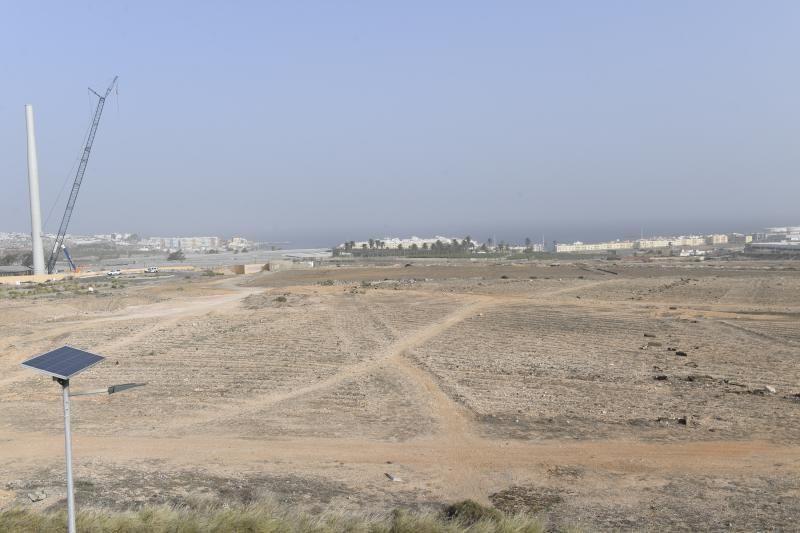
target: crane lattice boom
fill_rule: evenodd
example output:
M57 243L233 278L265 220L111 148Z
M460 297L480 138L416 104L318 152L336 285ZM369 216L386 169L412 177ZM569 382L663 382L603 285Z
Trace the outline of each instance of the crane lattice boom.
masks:
M102 96L90 88L91 91L99 98L91 126L68 201L58 232L53 248L47 263L47 273L52 274L55 270L55 265L62 247L65 237L68 225L74 208L77 197L86 169L92 147L106 99L116 84L118 76L115 76L113 80L105 92Z

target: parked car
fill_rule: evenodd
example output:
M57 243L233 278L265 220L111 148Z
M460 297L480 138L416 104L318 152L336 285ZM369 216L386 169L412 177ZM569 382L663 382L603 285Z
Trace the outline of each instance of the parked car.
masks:
M109 271L105 274L108 276L119 276L121 273L121 271L117 269L116 269Z
M146 273L157 273L159 272L159 268L155 266L152 266L147 268L143 271Z

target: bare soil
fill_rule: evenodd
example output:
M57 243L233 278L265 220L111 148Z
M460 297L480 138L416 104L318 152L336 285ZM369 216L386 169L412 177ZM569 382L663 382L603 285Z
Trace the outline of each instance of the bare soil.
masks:
M469 497L507 511L541 513L553 528L711 530L792 530L800 513L800 425L800 271L796 263L757 261L697 262L666 260L647 263L620 261L425 264L335 267L220 278L178 276L69 296L39 295L0 299L0 506L20 505L46 510L63 506L63 425L57 384L17 366L21 360L65 343L105 355L109 360L74 379L73 389L91 389L124 382L148 382L147 387L108 397L75 398L73 408L74 450L79 504L119 509L205 497L243 503L268 496L313 509L332 507L360 511L398 507L426 508ZM44 490L48 497L33 504L27 494Z

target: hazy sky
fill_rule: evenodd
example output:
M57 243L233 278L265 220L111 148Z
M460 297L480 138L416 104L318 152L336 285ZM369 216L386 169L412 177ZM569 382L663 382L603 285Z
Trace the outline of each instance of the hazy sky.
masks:
M669 230L754 229L762 224L800 223L800 1L541 2L484 1L325 2L5 2L0 9L0 230L29 231L26 167L24 103L34 104L45 217L77 158L95 101L85 88L103 89L115 73L120 75L119 96L109 99L70 230L77 232L135 231L144 234L243 234L255 238L313 244L393 234L438 233L505 238L587 238L603 232L623 236ZM66 198L63 194L45 229L56 231Z

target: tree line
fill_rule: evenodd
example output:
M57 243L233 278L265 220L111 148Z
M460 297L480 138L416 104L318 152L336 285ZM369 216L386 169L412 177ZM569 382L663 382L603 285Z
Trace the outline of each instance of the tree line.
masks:
M344 252L356 255L366 255L375 256L398 255L409 256L418 255L423 257L440 255L445 256L462 256L477 253L502 253L511 251L511 245L501 241L495 245L493 239L489 238L486 243L478 245L469 235L461 239L442 240L438 239L432 243L425 242L420 245L413 243L407 247L400 243L396 248L388 248L385 241L372 238L358 246L354 240L346 241L343 248L338 247L334 248L334 255ZM533 253L532 242L530 238L525 238L525 253Z

